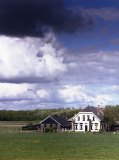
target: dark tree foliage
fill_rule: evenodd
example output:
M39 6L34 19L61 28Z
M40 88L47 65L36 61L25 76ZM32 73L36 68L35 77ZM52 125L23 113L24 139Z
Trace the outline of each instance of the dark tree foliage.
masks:
M81 110L80 109L70 108L58 108L56 109L45 109L29 110L26 111L22 110L18 111L10 110L0 110L0 121L38 121L42 120L48 116L50 115L54 115L54 114L62 116L67 119L68 119L72 117L77 113ZM106 106L104 112L104 121L109 123L112 124L116 121L119 121L119 105L114 106L108 105L110 106Z
M25 111L23 110L19 111L7 110L0 110L0 121L33 121L37 120L39 121L45 118L50 115L54 115L55 114L60 115L68 119L69 118L73 117L76 112L77 114L80 110L81 109L76 109L72 108L74 109L69 108L63 109L65 108L60 108L56 109L45 109L29 110Z
M106 106L105 109L104 114L105 116L104 117L106 122L108 122L112 124L116 121L119 121L119 105L115 105L117 106Z

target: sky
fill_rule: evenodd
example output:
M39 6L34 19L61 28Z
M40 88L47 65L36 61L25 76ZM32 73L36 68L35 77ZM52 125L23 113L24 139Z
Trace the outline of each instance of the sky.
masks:
M119 26L119 0L41 0L0 0L0 109L13 110L27 110L45 108L74 107L86 107L87 105L100 106L104 107L106 105L115 105L119 104Z

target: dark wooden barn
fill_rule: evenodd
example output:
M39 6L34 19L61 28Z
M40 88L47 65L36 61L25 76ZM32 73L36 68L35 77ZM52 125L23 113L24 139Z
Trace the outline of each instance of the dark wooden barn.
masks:
M111 125L110 126L110 131L119 131L119 121L115 121L115 123Z
M39 130L47 132L48 131L66 131L71 129L71 125L70 122L69 122L64 118L60 116L56 115L52 115L54 116L49 116L40 122L38 126L39 128Z

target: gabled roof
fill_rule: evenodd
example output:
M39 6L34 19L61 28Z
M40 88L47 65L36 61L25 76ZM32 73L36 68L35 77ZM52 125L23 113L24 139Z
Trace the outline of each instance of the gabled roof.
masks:
M85 107L87 108L81 110L80 112L93 112L102 122L104 119L104 109L102 108L90 106Z
M47 117L40 122L40 124L57 124L61 125L59 122L52 118L52 116L49 116Z
M63 127L70 127L71 125L66 119L62 117L57 115L52 115L54 116L49 116L40 122L41 125L42 123L45 124L53 123L53 121L58 124L62 126Z
M51 116L51 117L62 125L64 126L68 126L71 125L66 119L60 116L55 115Z

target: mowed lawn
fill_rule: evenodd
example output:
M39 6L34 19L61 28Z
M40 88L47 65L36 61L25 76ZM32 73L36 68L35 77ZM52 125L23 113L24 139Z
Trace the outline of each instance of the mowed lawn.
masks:
M37 133L7 133L5 134L0 134L0 160L119 160L119 135L117 134L102 134L80 133L43 133L45 134Z

